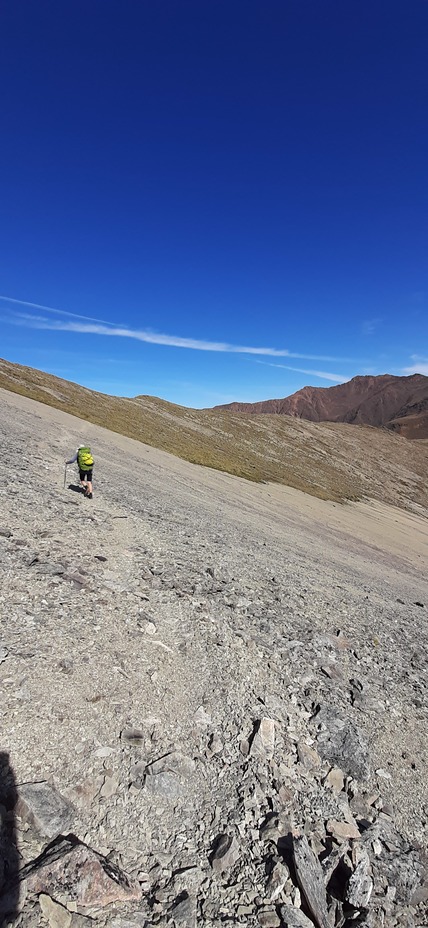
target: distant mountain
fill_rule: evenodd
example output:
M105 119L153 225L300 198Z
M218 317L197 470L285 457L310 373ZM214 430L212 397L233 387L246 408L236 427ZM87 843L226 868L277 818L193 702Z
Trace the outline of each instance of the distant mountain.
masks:
M291 416L315 422L329 421L389 428L408 438L428 438L428 377L420 374L403 377L385 374L380 376L357 376L348 382L327 388L320 388L307 386L290 396L282 399L273 399L251 404L235 402L226 405L213 407L214 409L251 414L277 414Z

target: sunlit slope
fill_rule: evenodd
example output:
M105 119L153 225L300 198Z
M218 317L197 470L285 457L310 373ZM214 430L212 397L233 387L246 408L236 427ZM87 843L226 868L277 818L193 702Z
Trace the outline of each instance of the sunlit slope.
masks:
M281 415L247 416L241 413L187 409L153 397L143 396L132 399L104 395L37 370L0 360L0 387L65 411L83 419L171 453L196 464L204 465L255 481L274 481L288 485L318 497L340 501L371 496L405 508L428 507L426 476L428 465L428 446L426 442L412 442L383 430L360 426L331 423L320 424Z

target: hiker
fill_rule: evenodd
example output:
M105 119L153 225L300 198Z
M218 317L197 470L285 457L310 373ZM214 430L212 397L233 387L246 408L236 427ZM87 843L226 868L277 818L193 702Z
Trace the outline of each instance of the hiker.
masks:
M64 462L68 465L77 462L79 470L79 475L81 487L85 495L88 499L92 499L93 495L92 480L92 476L94 461L89 446L79 446L74 456L71 460Z

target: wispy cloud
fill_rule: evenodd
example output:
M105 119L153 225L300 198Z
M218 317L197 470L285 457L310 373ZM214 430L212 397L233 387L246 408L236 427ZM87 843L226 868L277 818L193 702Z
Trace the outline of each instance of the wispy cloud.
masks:
M408 366L401 369L401 373L404 375L410 375L418 373L428 376L428 358L423 356L416 355L412 355L411 359L414 363Z
M342 383L347 382L350 378L344 375L337 374L324 371L309 369L303 369L292 366L281 364L276 364L260 361L255 362L263 365L297 372L316 377L337 383Z
M362 335L369 336L374 334L383 320L380 318L372 318L363 321L362 326Z
M8 297L0 294L0 300L15 305L24 306L29 308L41 310L58 315L75 318L76 319L82 319L87 321L103 323L105 325L113 325L105 320L94 317L79 314L31 302Z
M236 345L225 342L215 342L160 333L145 329L141 330L104 321L36 304L0 296L0 300L34 309L42 309L46 312L67 317L63 320L53 319L33 313L12 312L8 318L11 323L36 329L62 332L88 334L108 337L127 338L150 344L160 345L202 351L285 357L326 362L347 361L352 359L295 352L285 349Z

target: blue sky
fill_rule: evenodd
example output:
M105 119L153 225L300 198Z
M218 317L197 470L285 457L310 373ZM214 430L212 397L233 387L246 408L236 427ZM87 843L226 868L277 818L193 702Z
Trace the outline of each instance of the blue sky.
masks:
M322 0L145 0L141 2L24 0L2 5L0 39L1 120L0 179L0 355L103 391L124 395L149 394L194 407L285 396L307 384L328 386L362 373L428 373L427 173L428 155L428 81L426 63L428 4L425 0L352 2Z

